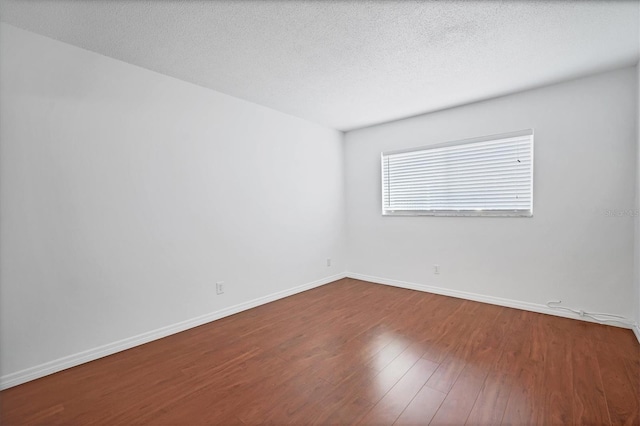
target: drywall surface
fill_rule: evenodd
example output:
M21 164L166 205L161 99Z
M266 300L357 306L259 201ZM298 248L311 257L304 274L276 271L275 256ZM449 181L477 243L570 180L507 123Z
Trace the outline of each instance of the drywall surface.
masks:
M637 102L635 66L483 102L345 133L348 242L348 270L350 274L417 284L541 305L554 298L579 309L620 314L630 318L634 316L633 278L634 218L626 212L634 208ZM532 218L443 217L382 217L381 210L380 152L422 146L436 143L520 130L530 128L535 130L534 167L534 213ZM433 274L434 264L440 265L440 275Z
M636 149L636 188L635 199L636 203L635 208L635 239L634 246L635 250L634 255L634 280L635 290L636 312L636 327L635 332L640 341L640 63L636 65L637 101L637 105L636 126L637 130Z
M306 121L2 24L0 36L0 167L0 370L4 376L64 357L344 272L344 194L342 133ZM214 282L225 281L225 293L217 297Z

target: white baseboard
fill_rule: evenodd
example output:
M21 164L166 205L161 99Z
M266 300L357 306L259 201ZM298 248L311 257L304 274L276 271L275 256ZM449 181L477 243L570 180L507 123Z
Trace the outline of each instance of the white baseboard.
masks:
M640 343L640 325L637 324L632 328L635 335L639 343Z
M545 305L479 294L449 289L433 286L408 282L360 274L351 272L346 272L347 277L364 281L403 288L459 298L513 308L545 314L598 323L597 321L566 311L552 309ZM640 330L637 325L633 326L615 323L611 323L607 325L633 329L640 343Z
M255 299L194 318L144 333L95 348L61 358L0 377L0 390L5 389L33 380L91 361L186 330L195 327L283 298L333 282L346 277L346 273L341 273L292 288Z
M355 273L349 272L338 274L286 290L268 295L197 317L82 352L61 358L0 377L0 390L5 389L33 380L140 345L192 328L283 298L333 282L346 277L374 283L421 291L518 309L581 320L590 321L588 318L567 312L553 310L544 305L460 291ZM640 329L637 325L630 327L622 325L618 326L632 329L636 337L640 343Z

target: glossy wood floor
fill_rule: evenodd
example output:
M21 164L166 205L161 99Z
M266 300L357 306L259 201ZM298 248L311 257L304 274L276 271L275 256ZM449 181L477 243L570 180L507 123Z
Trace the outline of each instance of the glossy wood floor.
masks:
M640 389L640 346L630 330L593 324L441 296L346 279L7 390L0 393L2 425L35 424L227 424L288 423L349 424L573 424L639 424Z

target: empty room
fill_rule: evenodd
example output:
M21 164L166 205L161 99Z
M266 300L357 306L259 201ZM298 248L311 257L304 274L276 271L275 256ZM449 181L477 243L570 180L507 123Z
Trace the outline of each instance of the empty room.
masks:
M0 425L244 425L261 424L640 425L640 0L601 1L183 0L0 0Z

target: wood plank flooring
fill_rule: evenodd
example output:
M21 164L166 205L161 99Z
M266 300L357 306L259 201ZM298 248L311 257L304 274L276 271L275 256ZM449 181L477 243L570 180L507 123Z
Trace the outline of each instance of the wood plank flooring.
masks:
M630 330L572 320L354 280L345 279L0 392L0 423L4 425L41 424L143 424L166 425L229 424L461 424L513 425L536 424L640 424L640 346Z

